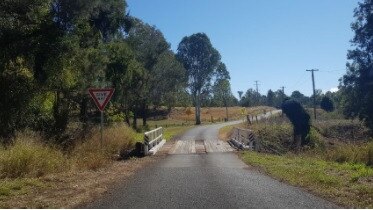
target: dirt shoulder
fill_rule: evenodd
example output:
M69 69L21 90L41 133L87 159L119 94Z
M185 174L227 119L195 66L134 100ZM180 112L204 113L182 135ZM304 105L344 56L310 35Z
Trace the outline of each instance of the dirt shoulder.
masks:
M48 175L44 177L33 180L34 185L28 189L22 188L22 192L16 193L6 196L0 196L0 208L73 208L89 202L103 194L113 185L118 182L122 182L131 178L139 169L155 162L165 156L159 155L160 156L145 157L145 158L114 162L108 166L96 171L71 172Z

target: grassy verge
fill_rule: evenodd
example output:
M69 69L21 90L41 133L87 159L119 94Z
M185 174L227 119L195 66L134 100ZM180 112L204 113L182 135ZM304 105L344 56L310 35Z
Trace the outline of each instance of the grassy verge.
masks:
M181 126L171 127L165 128L164 133L164 137L167 141L172 139L178 135L183 133L188 130L194 127L194 125L190 125L188 126Z
M363 164L349 163L339 163L331 161L327 161L313 157L290 155L280 156L269 154L250 152L242 152L241 156L244 162L262 169L270 175L278 179L283 180L293 185L303 187L313 192L337 203L345 207L354 208L373 208L373 169Z
M71 187L72 186L60 185L59 183L46 181L45 177L53 175L57 177L62 177L62 174L68 174L72 180L82 179L74 175L84 173L96 174L100 170L113 165L121 150L125 150L133 148L135 131L123 125L113 125L104 129L104 140L101 146L99 129L93 129L86 139L79 142L69 151L63 151L56 147L46 143L46 140L32 132L26 132L18 134L14 140L14 143L6 148L0 146L0 208L37 208L50 206L49 202L59 202L63 198L57 195L51 198L40 206L35 200L39 196L43 197L46 191L56 191ZM72 189L70 197L80 193L79 190L74 191Z
M243 124L238 126L250 129L254 132L256 138L260 140L262 147L260 153L254 152L241 152L240 156L246 163L260 168L270 175L280 180L287 182L292 185L302 187L314 193L332 201L342 206L350 208L373 208L373 142L369 141L366 129L357 121L354 122L341 119L334 113L326 113L319 111L320 115L320 119L312 124L311 130L308 136L310 143L302 149L300 153L294 155L292 145L293 141L292 130L292 126L286 117L280 117L268 119L251 125ZM220 132L229 134L230 127L225 127L220 130ZM272 149L276 150L280 155L271 154Z
M94 129L86 140L82 141L76 145L71 151L63 152L57 148L44 143L40 137L31 132L18 135L13 145L6 148L0 147L0 208L71 208L88 201L105 191L111 184L117 180L122 180L134 174L134 172L148 163L155 161L159 157L147 157L139 159L134 158L127 161L115 161L120 151L132 148L136 141L143 141L143 133L137 133L133 130L123 125L115 125L105 128L104 133L104 141L101 147L99 129ZM165 128L165 138L168 140L194 126L177 126Z

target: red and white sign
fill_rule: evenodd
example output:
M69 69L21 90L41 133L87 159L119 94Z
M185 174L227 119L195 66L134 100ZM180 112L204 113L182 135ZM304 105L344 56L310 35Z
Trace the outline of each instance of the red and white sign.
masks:
M89 91L89 93L93 99L97 107L98 107L100 111L103 111L105 107L110 100L114 92L114 88L97 89L91 88L87 91Z

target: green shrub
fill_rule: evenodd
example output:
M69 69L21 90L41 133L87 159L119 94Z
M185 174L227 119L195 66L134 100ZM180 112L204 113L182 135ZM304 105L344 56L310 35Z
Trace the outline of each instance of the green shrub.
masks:
M118 110L113 106L111 106L107 109L106 114L108 124L109 123L114 123L118 122L116 123L124 122L125 118L125 114L122 112Z
M292 126L288 123L273 124L269 125L260 123L261 124L254 124L250 127L254 132L256 136L260 141L261 144L267 152L271 152L271 150L274 150L279 153L285 153L290 150L293 141L292 132Z
M64 170L69 169L67 162L67 160L62 153L62 152L57 149L48 146L41 143L40 138L34 135L18 135L15 140L14 145L13 145L7 149L2 149L0 156L0 177L4 178L33 177L39 177L50 173L59 172Z
M325 155L325 159L341 163L347 162L348 163L358 163L366 165L370 165L371 163L373 147L373 143L368 144L356 145L350 144L339 146L333 149L328 150Z
M368 144L368 158L367 165L372 166L373 166L373 142L372 142Z
M315 128L311 127L310 131L306 138L307 138L310 143L310 146L315 149L322 150L322 151L325 150L325 143L322 136L319 134Z
M365 140L368 135L369 131L363 124L357 121L345 120L329 120L325 121L318 121L313 123L314 125L320 133L324 136L328 138L334 138L352 141L353 140Z

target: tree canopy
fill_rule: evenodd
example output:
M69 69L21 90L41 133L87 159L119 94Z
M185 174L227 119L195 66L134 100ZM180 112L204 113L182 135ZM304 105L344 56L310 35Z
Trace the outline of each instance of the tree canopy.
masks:
M196 124L201 124L200 117L201 97L203 92L208 92L213 78L218 73L218 66L222 74L224 71L220 61L221 57L219 53L212 45L207 35L203 33L198 33L190 36L185 36L179 44L177 52L177 57L183 65L187 72L188 80L188 86L190 90L192 96L196 111Z
M372 60L373 56L373 0L363 0L359 5L354 12L355 21L350 25L355 34L351 42L355 49L349 51L347 56L350 61L347 64L347 72L341 79L340 88L342 92L344 109L344 114L348 117L352 118L357 117L364 121L369 128L373 130L373 64Z

